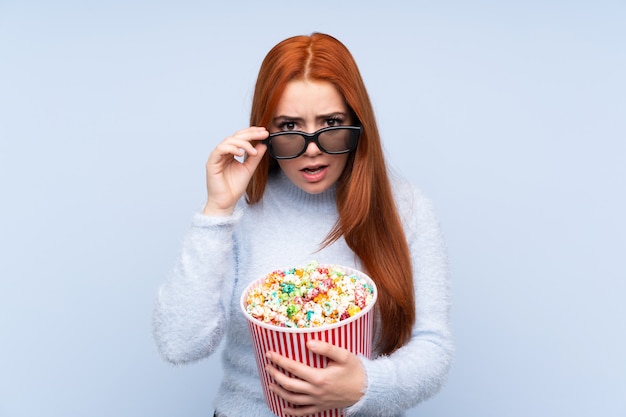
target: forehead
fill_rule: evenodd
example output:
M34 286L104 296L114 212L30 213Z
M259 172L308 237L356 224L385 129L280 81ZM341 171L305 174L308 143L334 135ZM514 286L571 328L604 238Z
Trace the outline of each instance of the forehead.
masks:
M296 80L298 81L292 81L287 84L276 109L276 116L291 116L304 117L312 115L321 115L330 114L338 112L346 112L347 106L343 97L332 83L323 81Z

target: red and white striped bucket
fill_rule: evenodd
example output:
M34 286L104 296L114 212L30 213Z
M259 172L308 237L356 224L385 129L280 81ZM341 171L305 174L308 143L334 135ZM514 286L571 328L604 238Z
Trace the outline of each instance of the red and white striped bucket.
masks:
M241 296L240 305L242 310L248 321L248 325L255 349L256 360L266 401L271 411L280 417L290 417L283 412L284 408L294 406L269 390L269 383L276 383L265 370L265 366L271 362L266 358L266 352L272 351L312 367L321 368L326 367L328 361L326 357L312 353L306 347L307 341L314 339L328 342L336 346L344 348L355 354L371 358L373 335L373 309L377 296L376 286L369 276L360 271L348 267L333 265L333 268L340 268L347 274L364 278L374 289L373 298L367 306L354 316L333 324L310 328L293 328L281 327L265 323L251 316L246 310L246 301L249 291L263 285L264 277L257 280L248 286ZM333 409L310 415L312 417L344 417L343 409ZM288 372L282 370L285 375L294 376Z

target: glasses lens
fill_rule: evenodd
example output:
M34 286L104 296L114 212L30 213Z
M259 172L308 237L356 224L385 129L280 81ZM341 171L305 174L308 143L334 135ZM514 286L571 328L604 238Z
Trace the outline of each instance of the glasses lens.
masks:
M352 150L356 131L349 129L343 129L338 129L330 130L322 132L319 136L319 142L326 152L331 153L343 153Z
M286 158L294 156L300 153L304 147L305 139L301 136L297 134L290 135L289 133L284 135L279 135L272 138L271 141L272 150L275 156L279 158Z

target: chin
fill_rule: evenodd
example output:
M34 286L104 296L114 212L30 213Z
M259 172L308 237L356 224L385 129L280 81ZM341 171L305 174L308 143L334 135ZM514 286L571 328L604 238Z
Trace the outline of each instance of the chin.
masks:
M329 189L332 184L320 183L316 183L312 184L310 183L307 183L303 184L299 184L299 188L300 188L304 191L310 194L319 194L324 192Z

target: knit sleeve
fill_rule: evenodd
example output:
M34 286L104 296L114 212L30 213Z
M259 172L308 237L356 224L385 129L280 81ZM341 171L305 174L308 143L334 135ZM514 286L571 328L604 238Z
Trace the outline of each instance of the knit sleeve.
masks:
M372 360L362 359L363 365L367 375L367 387L361 400L348 409L348 415L369 416L393 416L400 415L407 409L413 407L436 394L444 384L453 358L453 345L449 321L450 296L447 257L442 234L431 202L416 190L405 188L398 200L398 206L403 222L412 257L416 310L416 321L413 328L411 341L388 356L382 356Z
M232 273L235 269L234 250L234 229L241 215L241 210L237 210L231 217L209 217L199 213L195 215L191 226L184 238L182 248L177 261L167 281L160 287L153 315L153 332L159 351L166 360L176 364L180 364L195 361L208 356L216 350L224 334L225 321L233 284Z

